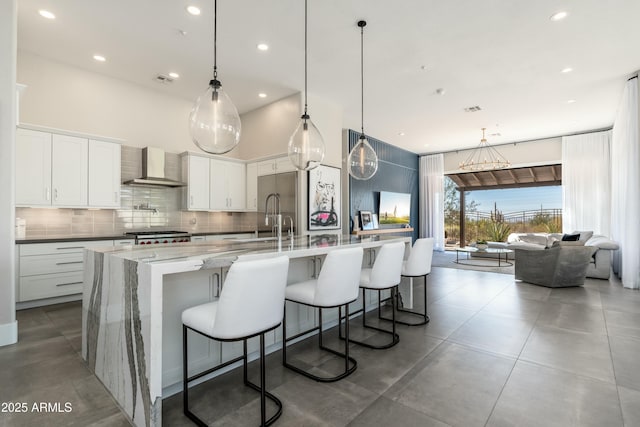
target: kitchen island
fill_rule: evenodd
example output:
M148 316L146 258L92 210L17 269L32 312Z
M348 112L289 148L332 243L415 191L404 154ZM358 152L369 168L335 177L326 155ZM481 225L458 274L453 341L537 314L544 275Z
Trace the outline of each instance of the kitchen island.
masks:
M84 256L83 322L82 354L90 370L100 379L136 426L162 426L162 398L178 390L181 379L181 313L185 308L217 299L228 267L236 260L262 259L286 254L290 259L289 283L305 280L318 274L324 254L338 248L359 246L368 251L362 264L369 265L373 262L376 248L387 242L401 241L411 245L410 237L367 237L332 235L313 235L280 240L262 239L174 244L158 247L139 246L87 249ZM221 343L205 339L190 339L190 364L195 372L235 357L241 352L242 343ZM304 330L316 324L315 312L304 306L287 304L288 334ZM276 351L281 345L281 329L276 329L268 339L269 351ZM248 350L253 353L256 348L250 341ZM324 320L331 323L332 317L326 316Z

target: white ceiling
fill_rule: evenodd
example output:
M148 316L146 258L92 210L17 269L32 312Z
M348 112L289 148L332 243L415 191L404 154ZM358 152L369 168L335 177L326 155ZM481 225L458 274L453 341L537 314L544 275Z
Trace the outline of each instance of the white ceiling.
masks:
M309 0L309 91L335 102L344 109L343 127L360 129L360 37L356 21L365 18L365 131L369 135L418 153L446 151L478 145L482 127L487 127L488 141L495 144L555 136L612 126L624 83L630 74L640 69L640 0L547 0L525 1L501 0L408 0L393 2L386 0ZM51 59L135 83L190 100L205 90L211 75L213 59L213 0L18 0L18 48ZM220 80L241 114L302 90L304 70L303 30L304 4L302 0L218 0L218 63ZM176 71L182 76L169 86L154 82L155 74ZM190 16L184 8L191 3L203 9L200 17ZM570 13L564 21L554 22L548 18L561 9ZM53 22L39 16L38 9L53 11L57 17ZM97 52L108 58L106 63L98 63L91 58ZM255 49L260 41L271 45L266 53ZM478 105L483 110L468 114L463 108ZM257 97L259 91L269 94L264 100ZM566 66L574 69L569 73L560 73ZM438 88L446 89L444 96L436 93Z

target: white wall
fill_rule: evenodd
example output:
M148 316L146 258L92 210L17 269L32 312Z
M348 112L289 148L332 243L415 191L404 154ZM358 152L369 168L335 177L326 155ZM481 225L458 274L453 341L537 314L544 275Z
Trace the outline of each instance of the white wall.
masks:
M511 162L512 167L520 167L561 163L562 159L562 137L554 137L545 139L494 146L502 155L506 159ZM459 150L461 151L444 153L444 165L445 173L450 173L459 170L459 163L467 159L471 150Z
M11 344L17 342L17 324L15 316L15 285L14 202L15 198L14 189L14 177L16 105L16 52L17 30L17 0L7 0L0 2L0 181L3 187L0 199L0 346Z
M242 131L239 145L234 151L238 150L238 157L244 159L252 159L275 155L286 155L287 151L288 141L296 127L300 116L301 102L301 95L298 93L279 100L265 106L241 115Z
M170 96L127 82L59 63L25 52L20 51L18 55L17 82L28 85L20 104L20 118L21 122L97 135L124 139L127 145L138 147L152 146L162 148L169 152L179 152L198 149L190 140L188 128L188 116L192 107L192 101Z

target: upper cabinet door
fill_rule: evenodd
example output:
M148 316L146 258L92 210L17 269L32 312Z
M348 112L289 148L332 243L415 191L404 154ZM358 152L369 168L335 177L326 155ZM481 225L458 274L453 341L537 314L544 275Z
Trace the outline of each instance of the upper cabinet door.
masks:
M228 209L233 210L245 210L247 206L246 203L246 167L244 163L227 162L226 166L228 171L227 176L227 192L229 201L228 204Z
M257 209L257 163L250 163L246 165L246 209L250 211L256 211Z
M210 210L227 210L230 204L229 201L228 181L229 179L227 167L227 162L215 159L210 159Z
M188 155L188 184L186 206L188 210L209 210L209 199L210 195L209 186L210 181L209 172L210 174L209 158Z
M16 170L15 174L16 180L15 192L16 206L50 206L52 193L51 184L51 143L52 137L50 133L17 128L16 135Z
M81 207L87 205L88 197L88 140L83 138L54 134L52 146L52 205L56 206Z
M120 144L94 140L89 140L89 155L88 200L89 206L96 207L116 208L120 207L121 159L121 148Z
M275 159L276 164L275 168L277 173L280 173L296 171L295 167L287 155L286 157L282 157Z

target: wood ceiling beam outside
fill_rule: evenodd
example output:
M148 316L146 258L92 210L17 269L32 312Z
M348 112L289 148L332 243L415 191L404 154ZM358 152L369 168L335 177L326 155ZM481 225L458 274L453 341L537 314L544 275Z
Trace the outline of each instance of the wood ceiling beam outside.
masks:
M497 175L492 171L488 171L491 176L492 176L496 183L496 185L500 185L501 183Z
M518 183L519 182L517 178L511 169L507 169L507 171L513 180L514 183Z
M534 182L537 182L538 180L538 179L534 171L534 168L528 168L528 170Z

